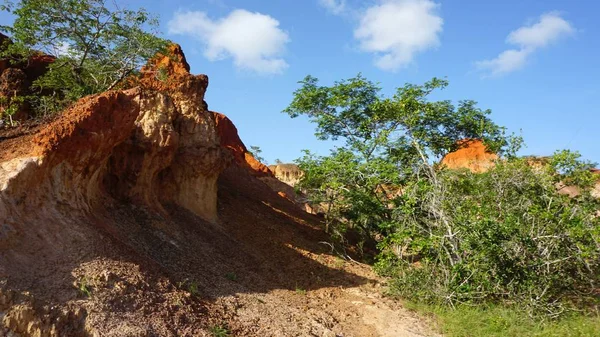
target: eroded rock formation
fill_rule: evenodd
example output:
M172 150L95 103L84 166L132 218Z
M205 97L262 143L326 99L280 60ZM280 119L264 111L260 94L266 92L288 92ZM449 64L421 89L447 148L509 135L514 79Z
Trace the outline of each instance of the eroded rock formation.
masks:
M217 130L220 137L220 142L222 146L228 149L233 156L236 164L246 168L253 176L260 177L273 177L272 173L267 166L256 160L252 154L248 152L246 147L239 137L237 129L230 119L226 116L217 112L213 112Z
M444 156L440 163L450 169L456 169L465 168L478 173L484 172L493 166L498 157L495 153L487 151L488 150L481 140L475 139L467 139L459 142L459 149Z
M204 109L203 99L208 82L206 75L193 76L180 70L186 70L184 57L181 52L169 60L180 58L178 64L168 71L177 72L169 86L155 85L152 80L143 81L140 87L123 91L114 91L84 98L25 143L19 145L22 149L14 151L18 156L0 163L0 247L3 261L0 265L0 280L10 274L24 273L20 266L34 265L35 251L64 254L70 242L74 244L84 237L91 238L89 230L76 224L94 224L118 237L119 224L112 222L107 214L114 212L114 206L123 203L136 205L150 212L168 217L165 207L176 205L212 222L217 221L217 178L230 161L231 155L221 147L212 114ZM0 306L4 325L14 332L32 335L59 336L51 333L58 327L35 321L29 304L11 306L12 301L6 298ZM71 315L63 312L52 315Z
M287 164L281 163L274 165L270 165L269 168L278 179L287 184L293 187L299 182L303 174L303 173L296 164Z
M181 74L176 84L168 88L148 86L120 92L110 92L85 98L37 135L33 140L31 155L27 158L14 158L10 165L21 167L20 173L3 182L3 196L16 196L23 193L23 202L18 205L21 209L30 204L43 204L53 208L58 204L69 205L75 209L94 209L106 197L126 200L161 210L163 204L172 202L180 205L209 220L216 221L216 182L218 175L228 164L228 156L221 148L212 115L201 107L208 80L205 75L195 76ZM7 197L2 199L3 208L12 208Z

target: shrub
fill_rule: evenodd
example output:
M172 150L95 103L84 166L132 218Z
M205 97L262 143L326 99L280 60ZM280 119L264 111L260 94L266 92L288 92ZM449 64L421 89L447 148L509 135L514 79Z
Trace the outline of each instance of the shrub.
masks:
M395 208L396 227L380 244L382 251L377 266L379 271L393 278L391 282L394 291L405 298L433 304L441 304L500 302L525 306L531 313L542 313L555 317L574 307L597 303L597 287L600 280L600 221L596 214L600 205L585 186L590 174L579 160L563 167L568 175L557 173L561 158L572 156L565 152L556 154L554 164L540 170L531 166L522 158L497 163L496 167L485 173L475 174L468 171L454 171L444 170L436 174L436 182L415 182L406 186L401 203L411 207ZM579 196L573 198L557 192L558 182L569 180L584 182Z

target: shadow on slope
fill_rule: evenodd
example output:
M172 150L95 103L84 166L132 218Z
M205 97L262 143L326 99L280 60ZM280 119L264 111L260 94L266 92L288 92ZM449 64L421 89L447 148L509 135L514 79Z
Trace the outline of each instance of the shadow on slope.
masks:
M146 207L109 195L102 196L100 209L78 210L59 203L53 208L28 209L27 222L0 234L0 315L11 321L6 325L17 331L27 331L27 324L57 324L57 330L74 336L90 334L95 331L167 336L203 335L213 322L221 320L224 314L211 312L211 303L223 297L254 293L263 294L279 289L290 290L312 290L328 287L352 287L367 283L369 279L319 263L319 256L328 256L329 246L319 243L329 238L319 227L319 219L298 209L294 204L279 196L245 169L233 165L222 173L218 181L218 222L212 223L175 204L165 205L167 214L160 214ZM35 314L25 318L22 310L16 314L9 310L11 305L21 305Z

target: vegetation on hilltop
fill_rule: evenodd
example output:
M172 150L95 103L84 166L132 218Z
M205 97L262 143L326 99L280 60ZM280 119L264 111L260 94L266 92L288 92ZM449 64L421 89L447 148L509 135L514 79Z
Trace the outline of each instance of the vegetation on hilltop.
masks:
M168 45L166 41L156 36L158 20L143 9L133 10L121 8L115 3L109 5L103 0L74 0L58 1L36 0L21 0L16 2L5 0L1 9L11 13L16 17L12 26L0 26L0 30L10 35L12 42L1 51L0 58L8 58L15 62L25 62L33 56L42 52L56 57L55 61L51 63L47 72L33 83L34 94L28 97L38 114L51 114L62 110L68 104L86 95L98 93L115 88L122 84L127 77L138 70L147 60Z

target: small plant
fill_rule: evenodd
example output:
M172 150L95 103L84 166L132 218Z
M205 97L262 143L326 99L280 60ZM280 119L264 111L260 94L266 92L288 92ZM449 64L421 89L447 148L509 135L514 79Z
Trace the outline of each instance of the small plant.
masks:
M165 67L161 66L162 67L159 67L156 74L156 78L163 83L168 81L169 77L168 71Z
M225 324L223 325L216 325L210 328L210 331L213 337L229 337L230 335L230 333L226 325Z
M25 96L15 96L10 99L6 97L0 97L0 111L1 109L0 119L5 119L11 127L15 127L16 123L13 119L13 117L19 110L23 105L25 101Z
M32 111L36 117L44 117L54 115L59 113L64 110L68 107L72 100L69 98L62 98L55 94L51 95L30 96L30 102L32 106Z
M78 281L76 285L81 295L90 298L92 295L92 289L87 278L85 278L85 277Z
M189 279L185 279L183 280L178 282L177 284L177 288L187 290L191 295L195 296L199 294L199 290L198 283L195 281L190 281Z
M302 295L306 295L306 290L298 286L296 286L295 292L297 293L295 294Z
M188 286L188 290L191 295L195 296L199 294L199 291L197 282L193 281L191 282L190 282Z
M334 267L337 269L341 269L343 268L345 264L345 260L339 257L336 257L334 264Z
M230 272L225 275L228 280L233 281L237 281L238 277L236 273L232 272Z
M266 160L261 156L262 150L259 146L250 146L250 148L248 151L256 160L262 163L268 164Z

